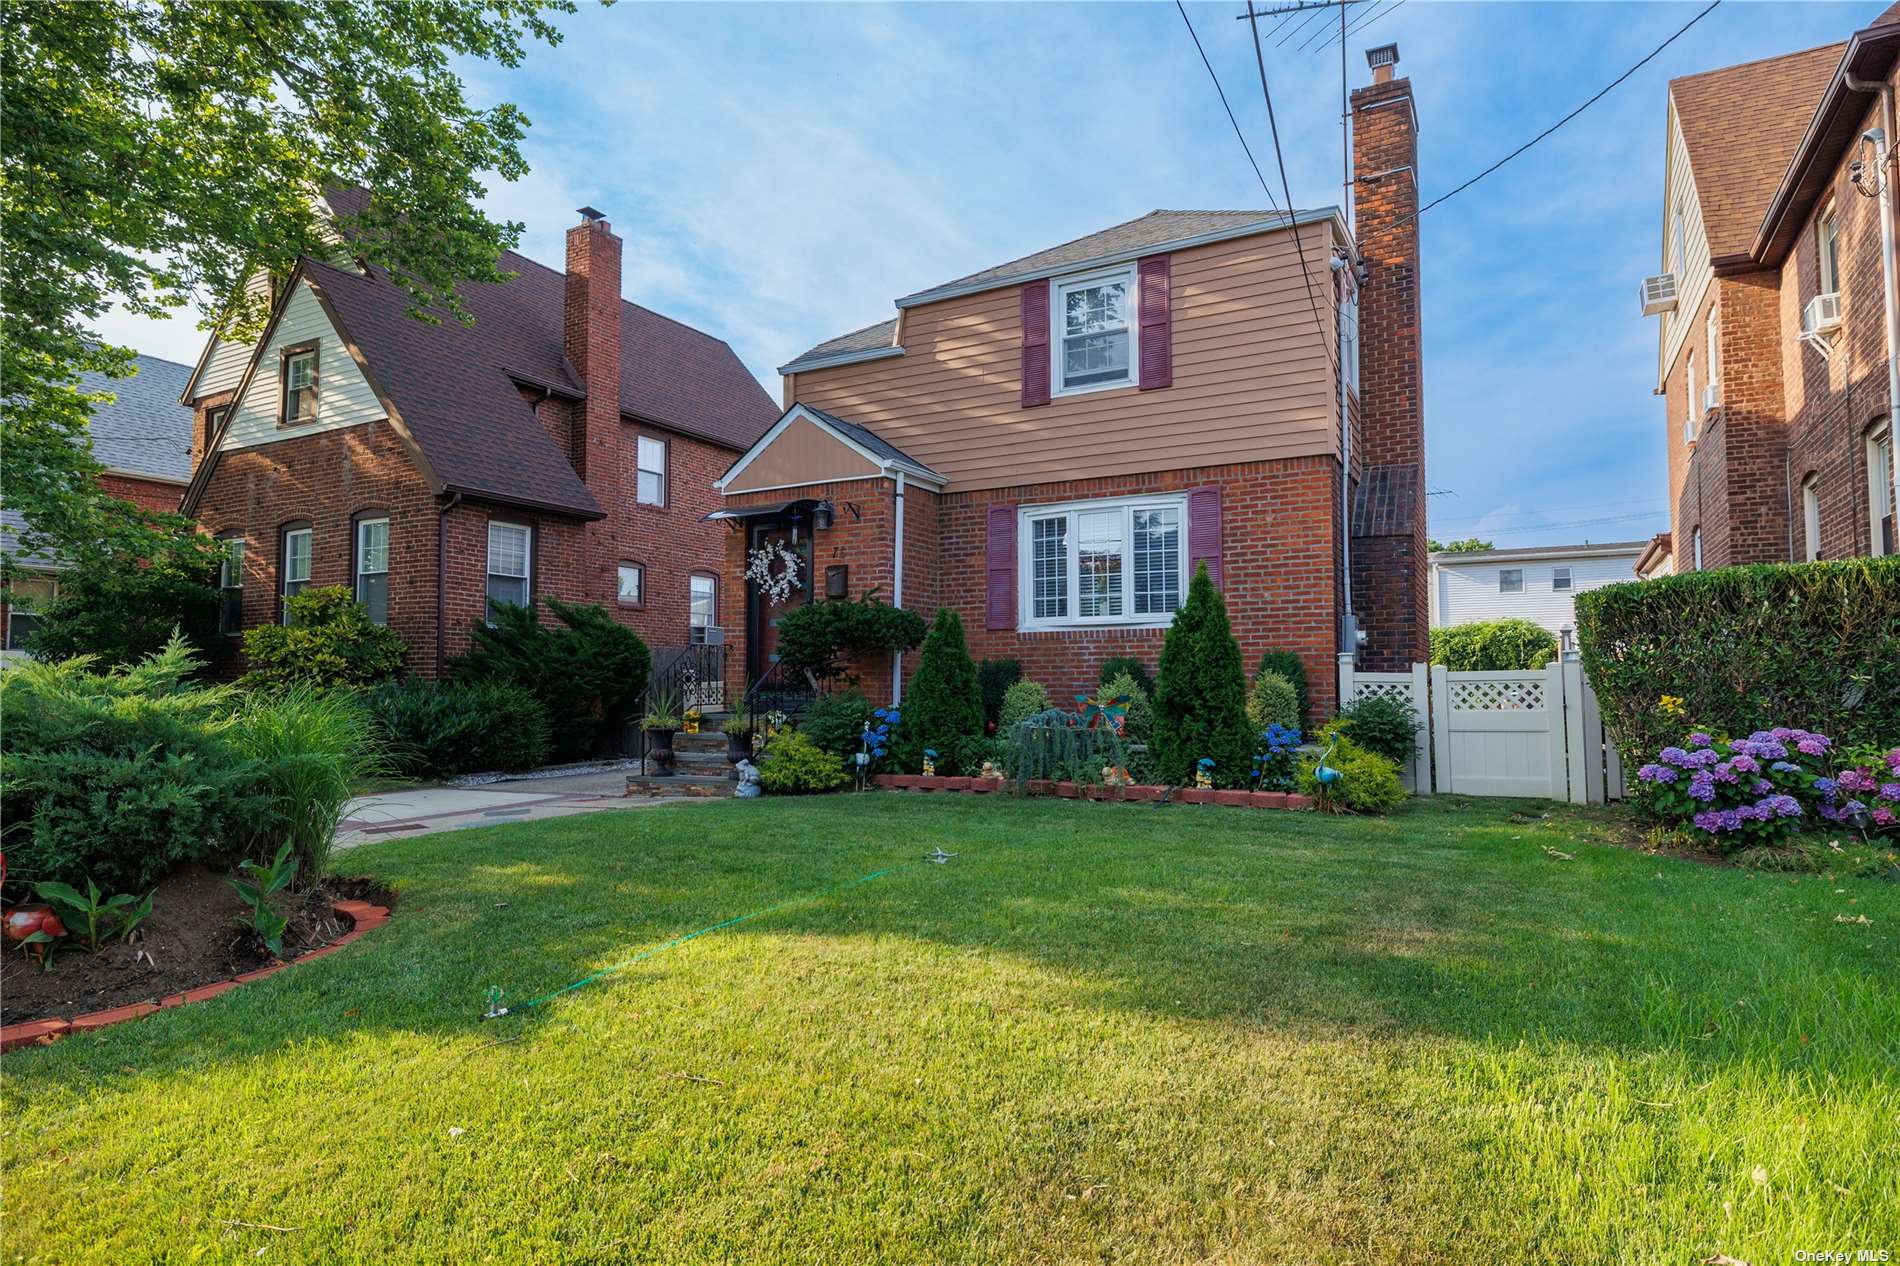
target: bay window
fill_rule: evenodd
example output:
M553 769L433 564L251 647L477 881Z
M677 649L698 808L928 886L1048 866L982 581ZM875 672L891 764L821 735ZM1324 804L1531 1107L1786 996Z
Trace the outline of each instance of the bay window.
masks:
M1186 582L1185 498L1171 497L1098 501L1020 510L1022 622L1025 627L1113 624L1166 625L1181 604Z
M1133 269L1123 270L1055 283L1052 312L1057 371L1056 394L1128 385L1135 382L1137 349L1130 321L1131 297L1135 289Z
M497 608L502 604L528 606L530 599L530 568L532 548L532 529L524 524L491 521L488 526L486 589L489 623L493 622Z

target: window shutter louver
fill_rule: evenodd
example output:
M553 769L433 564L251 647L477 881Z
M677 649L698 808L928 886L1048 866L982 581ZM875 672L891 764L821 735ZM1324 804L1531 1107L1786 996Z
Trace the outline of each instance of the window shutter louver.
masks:
M1046 405L1050 402L1050 282L1044 280L1027 283L1021 289L1020 303L1022 347L1021 352L1021 406L1025 408Z
M986 627L991 630L1013 629L1016 624L1017 597L1016 592L1016 506L1012 504L992 504L987 512Z
M1222 588L1221 517L1221 490L1218 485L1191 489L1188 495L1188 541L1190 578L1199 564L1205 562L1210 578L1218 588Z
M1168 387L1172 385L1170 256L1162 255L1145 258L1138 262L1139 388L1143 390Z

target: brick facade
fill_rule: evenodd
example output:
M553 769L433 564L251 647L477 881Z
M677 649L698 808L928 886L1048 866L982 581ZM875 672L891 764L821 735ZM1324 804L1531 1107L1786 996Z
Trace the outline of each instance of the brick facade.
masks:
M1810 482L1819 499L1822 559L1872 553L1867 436L1887 416L1887 357L1878 201L1855 190L1848 169L1860 150L1852 144L1836 160L1826 188L1812 204L1784 258L1770 267L1720 269L1690 317L1689 332L1663 379L1675 571L1693 570L1698 533L1704 569L1735 564L1802 561L1809 555L1802 491ZM1820 291L1817 222L1831 208L1837 220L1842 326L1832 337L1833 355L1826 356L1800 339L1804 307ZM1699 386L1710 381L1706 329L1711 311L1716 318L1718 404L1711 411L1688 399L1688 366L1693 357ZM1871 97L1858 131L1878 125L1877 106ZM1684 434L1690 408L1699 415L1694 441Z
M531 591L538 597L600 604L657 650L685 646L690 636L690 577L711 576L718 586L715 622L728 623L742 607L726 564L724 527L703 518L723 503L712 484L737 456L735 449L629 416L621 404L620 241L603 220L590 220L569 232L563 349L588 391L581 399L521 387L522 399L581 477L605 516L593 521L431 491L412 451L389 422L375 422L223 452L198 501L197 514L207 532L246 538L244 627L278 618L281 536L286 523L312 526L312 585L351 584L355 518L373 509L390 519L389 623L409 644L409 670L430 677L471 646L471 630L486 613L487 526L492 518L532 527ZM646 505L637 499L636 454L640 436L662 441L667 454L663 505ZM643 598L638 604L619 601L618 569L625 564L643 570ZM228 395L198 401L197 445L202 446L207 412L228 403ZM234 638L224 671L242 670Z

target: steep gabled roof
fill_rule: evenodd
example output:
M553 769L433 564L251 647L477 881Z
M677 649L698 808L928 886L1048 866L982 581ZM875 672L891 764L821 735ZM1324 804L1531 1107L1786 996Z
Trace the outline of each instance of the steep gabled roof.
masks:
M1758 229L1846 46L1836 43L1795 53L1744 63L1670 81L1670 91L1689 157L1714 267L1748 261Z

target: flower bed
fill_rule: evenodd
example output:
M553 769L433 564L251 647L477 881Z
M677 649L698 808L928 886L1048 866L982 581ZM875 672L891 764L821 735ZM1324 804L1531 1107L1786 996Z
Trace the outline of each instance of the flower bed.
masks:
M1312 798L1296 793L1134 784L1086 784L1032 779L1023 784L1027 795L1089 800L1221 805L1231 807L1303 810L1314 808ZM1008 790L1010 780L941 776L879 774L872 780L878 788L919 792L965 792L977 794L999 793Z
M294 965L332 954L388 921L389 908L357 900L336 900L331 905L337 915L350 919L353 925L350 931L331 943L306 952L289 961L277 961L259 969L159 998L156 1002L144 1001L65 1019L56 1017L39 1019L0 1028L0 1052L53 1041L67 1033L101 1028L146 1016L167 1008L208 1000L243 985L272 975Z

